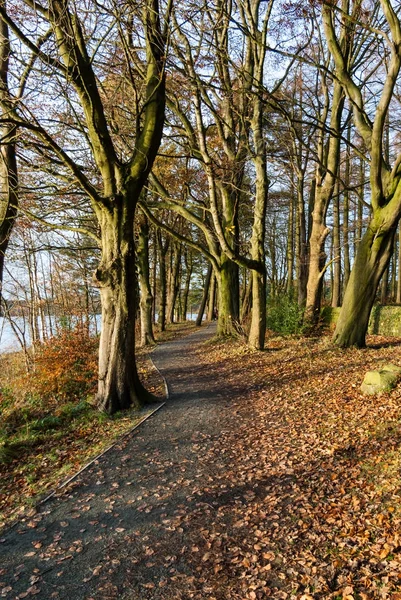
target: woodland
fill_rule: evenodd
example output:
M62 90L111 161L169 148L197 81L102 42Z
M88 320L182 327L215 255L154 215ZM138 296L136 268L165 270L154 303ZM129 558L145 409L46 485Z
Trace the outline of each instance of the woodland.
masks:
M0 525L23 513L29 528L36 529L34 500L125 432L164 396L163 384L150 365L149 356L157 343L179 339L216 321L214 336L207 345L194 348L197 364L187 374L172 370L177 379L209 377L216 398L230 398L215 445L196 431L188 443L200 464L187 477L193 512L173 518L166 528L162 557L179 555L193 566L191 578L177 572L176 562L165 563L166 581L144 580L141 598L215 598L266 598L401 599L400 535L400 388L369 398L359 392L364 372L388 362L401 365L400 337L371 336L369 321L376 307L401 306L401 3L397 0L127 0L0 0L0 477ZM225 504L221 497L232 486L246 499ZM7 598L12 588L0 563L0 594ZM194 518L182 549L173 534ZM4 353L3 332L12 333L18 346ZM158 560L149 544L144 551L151 570ZM40 594L39 577L34 570L29 594ZM337 321L328 323L322 316L335 311ZM40 553L42 542L37 539L30 554ZM210 499L201 506L194 501L201 494ZM176 485L168 483L162 493L167 497ZM97 578L102 570L96 566L89 578ZM137 508L146 513L150 499ZM51 549L56 556L61 536Z
M76 321L90 333L90 323L101 312L97 405L108 414L153 400L139 380L135 360L135 340L139 335L142 346L153 342L153 324L157 322L163 332L165 325L187 317L188 309L199 309L199 325L207 304L209 318L217 315L219 336L244 335L251 349L264 350L268 308L286 307L293 322L290 328L310 332L317 328L322 304L341 307L332 342L339 347L364 346L372 304L401 302L401 246L397 229L401 211L401 162L399 130L399 73L401 64L399 4L388 1L297 2L225 1L198 3L54 1L1 2L1 256L3 312L22 341L28 370L33 368L35 345ZM29 351L15 316L20 316L33 344Z

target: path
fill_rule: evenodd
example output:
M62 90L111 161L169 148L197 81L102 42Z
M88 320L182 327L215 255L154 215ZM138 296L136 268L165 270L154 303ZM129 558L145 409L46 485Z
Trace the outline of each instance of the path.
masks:
M212 497L208 497L208 482L224 477L225 470L229 467L223 453L217 462L204 459L219 437L222 427L236 425L230 406L231 399L219 390L224 386L216 381L217 374L204 372L190 349L214 333L213 327L201 329L185 338L162 345L154 353L155 362L169 382L171 397L167 405L81 475L66 492L42 505L38 513L4 533L0 545L0 598L72 599L77 600L126 598L132 600L150 598L213 598L205 582L193 586L194 575L199 573L192 560L199 548L194 545L188 555L188 546L196 540L213 510Z

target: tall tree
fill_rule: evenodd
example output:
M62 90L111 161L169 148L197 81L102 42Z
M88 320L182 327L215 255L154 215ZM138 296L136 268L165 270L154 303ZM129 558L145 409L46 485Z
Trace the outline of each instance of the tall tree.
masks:
M46 89L47 82L64 92L64 102L70 109L72 131L81 135L86 152L91 152L91 160L85 160L83 154L70 152L62 145L67 135L56 135L55 129L34 105L30 105L10 121L27 129L38 141L37 145L44 155L53 157L53 166L59 164L85 193L97 218L100 231L102 257L94 276L100 290L102 309L102 327L99 352L99 378L97 400L100 409L110 413L152 399L139 381L135 361L135 329L134 325L136 305L134 215L141 191L147 179L159 147L163 130L165 103L165 53L168 14L172 3L167 6L166 21L162 26L158 0L145 0L138 10L129 2L123 2L118 9L113 2L80 4L64 0L49 0L47 5L24 0L24 16L20 18L18 10L8 12L0 6L0 17L30 50L43 61L42 88ZM136 122L132 130L133 144L124 147L113 134L113 103L107 98L105 81L99 78L104 60L97 61L102 44L113 44L116 52L122 47L121 55L124 73L120 73L120 81L129 81L131 93L136 99ZM26 22L40 22L40 29L51 29L52 36L47 53L38 47ZM135 44L134 36L142 30L144 41L143 50ZM98 26L103 31L98 39L94 39Z
M397 14L389 0L381 0L372 4L372 13L365 9L359 1L339 6L337 2L324 4L322 10L326 38L335 63L335 75L345 90L352 107L355 125L364 142L370 157L371 219L359 245L344 298L342 307L333 338L335 343L342 347L354 345L364 346L370 313L373 305L380 280L388 264L392 253L397 225L401 215L401 156L399 154L392 167L386 159L384 139L387 116L391 117L389 109L401 67L401 25ZM371 33L371 42L370 51L378 46L377 64L376 69L380 69L383 54L386 62L381 68L383 75L383 84L379 92L377 80L374 90L377 97L373 114L367 98L362 92L359 83L350 71L346 57L340 43L341 32L355 22L365 32ZM380 12L381 24L380 31L373 27L373 17Z
M9 88L10 44L8 24L3 19L0 23L0 110L3 123L0 129L1 140L0 145L0 298L1 300L5 253L8 246L11 233L18 210L18 177L16 153L16 124L6 122L7 117L14 115L14 108ZM5 0L0 0L0 6L4 11L6 7Z

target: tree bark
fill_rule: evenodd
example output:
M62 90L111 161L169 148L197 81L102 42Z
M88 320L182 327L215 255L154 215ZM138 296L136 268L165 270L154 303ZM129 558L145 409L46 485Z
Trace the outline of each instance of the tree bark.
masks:
M330 230L326 225L326 218L328 207L333 195L338 170L340 151L340 137L341 119L344 103L344 97L341 85L336 80L334 86L330 122L330 132L327 145L323 143L323 126L326 120L326 115L322 116L322 126L321 139L319 143L319 161L316 177L316 187L313 212L311 233L309 241L309 263L306 304L304 316L304 323L311 328L317 323L320 313L322 287L324 271L326 262L325 243ZM328 113L328 105L324 108Z
M333 199L333 277L332 298L331 307L339 307L341 302L341 259L340 236L340 221L339 190L339 184L337 180L336 193Z
M176 242L170 247L171 257L168 285L167 306L167 310L166 319L168 324L174 323L175 312L176 304L179 288L181 265L181 252L182 248L180 243Z
M209 322L215 319L216 311L215 313L216 299L216 277L213 270L212 274L209 289L208 299L207 312L207 317L206 317Z
M151 288L150 277L149 252L149 225L146 217L141 211L137 217L138 232L137 249L137 254L138 274L140 294L140 303L141 347L151 345L155 343L153 332L152 318L153 296Z
M238 265L223 255L222 260L221 269L217 276L218 290L218 321L217 334L223 336L235 336L238 332L239 318Z
M213 272L213 266L209 263L204 286L203 293L196 321L196 326L199 327L201 326L206 305L208 296L211 279Z
M167 254L170 242L168 237L164 245L163 242L162 235L160 229L158 229L157 234L157 238L159 253L159 269L160 291L160 298L158 319L158 323L162 332L165 331L166 323L166 315L167 293L166 259Z
M17 216L19 199L18 194L18 175L16 153L16 126L5 124L0 129L1 138L0 159L0 301L2 296L2 290L5 254L9 243L11 232ZM10 48L9 33L7 24L1 18L0 23L0 108L2 117L14 113L14 107L11 101L8 83L8 79ZM5 9L5 0L0 0L0 6Z
M99 349L99 379L97 399L99 409L110 414L133 406L139 407L143 402L152 398L139 381L135 359L135 323L136 301L135 247L133 229L134 216L132 203L126 198L120 200L119 205L112 211L104 211L101 225L102 241L102 259L95 273L95 280L100 290L102 310L102 328Z
M393 249L396 227L394 223L389 226L385 227L381 219L377 218L372 220L359 245L351 275L344 297L343 304L333 337L333 342L340 347L348 347L353 346L364 347L366 334L368 327L371 310L375 299L378 285L383 274L389 263Z
M189 249L186 249L184 256L186 272L185 279L183 299L183 308L182 313L183 321L187 321L188 306L188 302L190 287L193 268L193 263L192 254Z

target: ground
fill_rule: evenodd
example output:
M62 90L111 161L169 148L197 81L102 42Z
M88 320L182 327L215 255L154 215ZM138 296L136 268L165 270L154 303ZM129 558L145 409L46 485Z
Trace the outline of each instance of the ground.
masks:
M367 350L341 350L331 347L329 338L269 338L265 353L249 351L241 341L224 343L208 340L214 331L203 327L198 333L160 346L155 353L155 361L172 385L169 403L40 509L3 533L0 542L0 598L49 598L149 600L236 600L274 598L363 600L376 598L401 599L401 507L400 452L401 388L378 397L364 397L359 390L365 371L389 362L401 365L401 340L369 337Z

